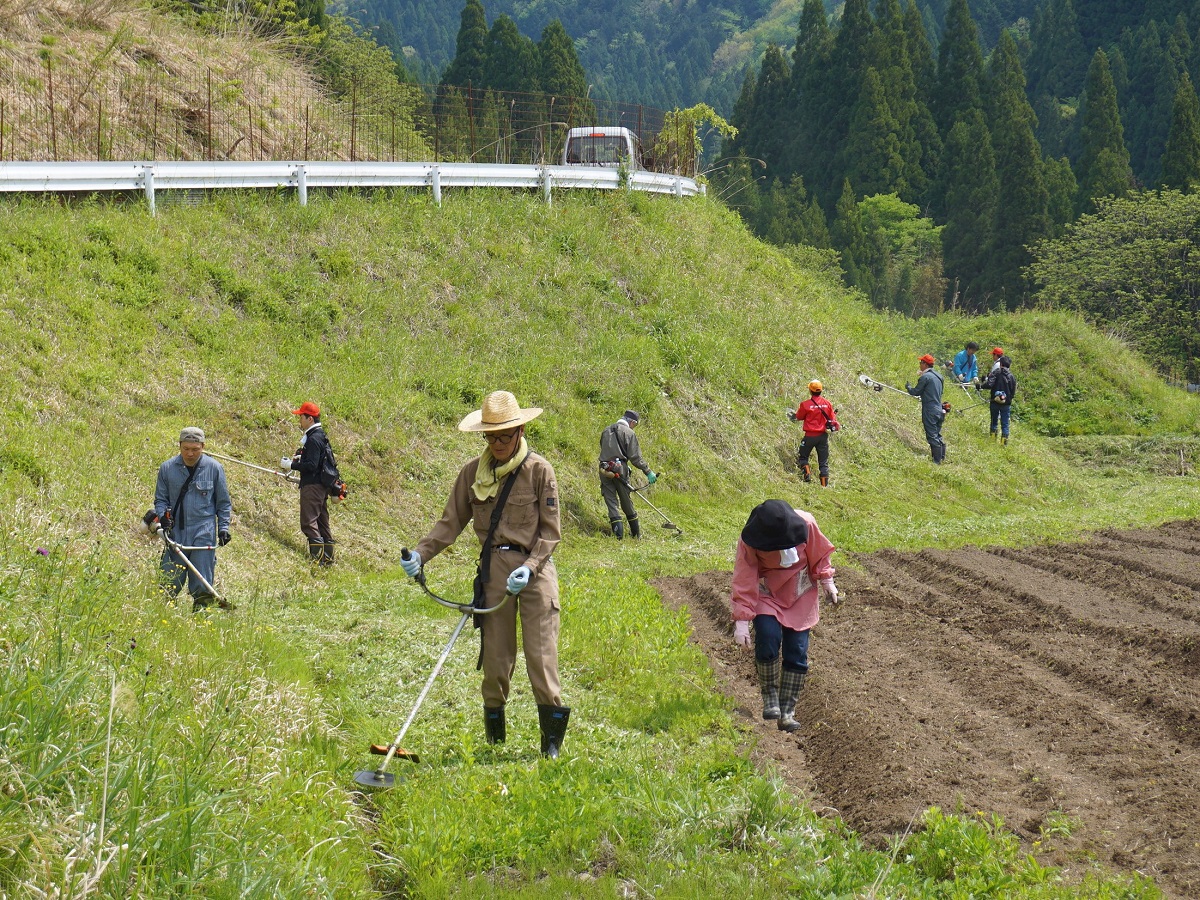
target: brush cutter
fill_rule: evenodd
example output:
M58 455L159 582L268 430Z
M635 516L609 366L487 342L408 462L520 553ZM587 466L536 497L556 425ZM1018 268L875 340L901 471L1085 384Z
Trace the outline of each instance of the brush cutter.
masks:
M223 608L231 606L202 575L186 555L185 550L214 550L218 548L210 546L184 546L173 540L160 520L156 517L150 518L153 514L153 509L143 519L144 524L151 534L161 539L165 546L171 550L175 556L195 578L207 592L211 594Z
M208 451L204 451L208 455L218 459L234 463L269 474L282 479L291 485L299 486L299 479L298 474L291 472L284 472L244 461L236 458Z
M421 570L414 579L430 597L440 604L462 613L461 618L418 697L410 713L392 743L387 746L372 744L369 749L372 753L384 755L384 759L377 770L360 770L353 775L355 782L368 788L388 788L394 784L395 777L386 770L392 759L397 756L413 762L419 762L419 755L400 748L400 744L448 657L455 643L469 618L473 616L493 613L502 608L512 595L508 592L496 606L480 609L469 603L456 603L434 594L427 586L424 574ZM404 559L412 558L408 549L403 547L401 554Z
M635 487L630 483L630 490L654 510L664 520L662 524L663 528L672 530L678 535L682 535L682 529L676 525L656 506L641 492L649 486L648 483Z
M859 382L865 386L875 391L880 392L885 389L916 399L906 391L878 381L864 374L860 374L858 377Z

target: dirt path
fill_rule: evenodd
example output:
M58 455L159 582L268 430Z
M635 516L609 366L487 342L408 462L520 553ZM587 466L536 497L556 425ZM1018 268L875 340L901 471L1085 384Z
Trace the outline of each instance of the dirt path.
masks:
M732 643L728 611L730 572L656 582L667 604L690 609L694 636L744 715L758 726L757 757L771 760L793 784L873 841L902 832L918 812L933 804L949 811L997 813L1028 843L1061 812L1079 822L1070 839L1056 838L1054 863L1068 864L1082 853L1114 867L1151 875L1169 897L1200 898L1200 522L1188 520L1150 531L1102 532L1085 543L1023 549L900 552L884 551L857 557L867 574L846 572L837 579L845 600L824 614L812 642L812 670L796 714L806 727L789 737L759 719L761 708L752 656Z

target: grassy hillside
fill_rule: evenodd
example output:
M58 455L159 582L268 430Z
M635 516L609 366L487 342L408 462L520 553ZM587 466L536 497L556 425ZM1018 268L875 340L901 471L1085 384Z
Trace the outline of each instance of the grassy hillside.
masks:
M774 496L810 509L842 550L1064 539L1086 529L1196 516L1196 399L1156 382L1144 361L1070 317L1042 313L915 322L877 315L863 301L750 237L732 214L711 203L629 195L556 197L553 207L510 193L449 194L439 210L423 192L312 196L306 209L285 198L220 195L197 207L168 206L152 219L141 206L6 200L0 222L0 491L0 705L0 890L18 897L66 884L65 895L138 896L574 896L816 893L942 896L950 883L984 896L1154 896L1152 887L1094 879L1085 861L1062 887L999 831L965 821L909 841L947 841L898 857L864 848L749 764L746 743L678 615L662 609L648 579L724 567L750 506ZM464 636L406 741L424 758L394 790L364 799L351 791L353 771L374 765L364 745L394 736L455 623L402 577L395 560L439 515L452 474L480 445L454 425L497 387L547 411L531 427L531 443L557 467L566 517L562 549L564 698L575 710L560 764L538 759L534 708L522 673L515 678L508 745L483 746L473 639ZM352 497L333 512L340 566L315 578L304 562L293 489L246 469L227 467L235 507L234 542L221 553L217 582L240 608L199 617L154 595L154 551L134 529L182 424L203 425L212 450L269 465L298 440L290 409L306 398L319 402ZM985 408L950 414L948 465L930 465L914 400L861 388L859 372L902 385L925 351L947 356L971 338L1009 350L1022 388L1012 444L1003 449L986 440ZM598 432L628 405L641 411L643 451L662 478L651 496L685 531L672 538L646 510L647 540L618 544L608 537L594 469ZM793 461L798 429L783 416L818 376L847 427L834 441L830 489L800 484ZM465 539L427 569L434 590L465 597L476 549ZM944 850L957 866L921 869Z

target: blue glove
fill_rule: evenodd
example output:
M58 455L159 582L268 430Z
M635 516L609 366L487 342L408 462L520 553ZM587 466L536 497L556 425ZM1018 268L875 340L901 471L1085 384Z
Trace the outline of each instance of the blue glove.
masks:
M408 559L401 559L401 566L407 575L414 578L421 572L422 560L420 554L413 550Z
M647 478L648 484L653 485L656 481L658 476L655 472L651 471L647 473Z
M524 565L514 570L510 575L507 582L507 591L512 594L518 594L522 589L528 585L532 573L529 567Z

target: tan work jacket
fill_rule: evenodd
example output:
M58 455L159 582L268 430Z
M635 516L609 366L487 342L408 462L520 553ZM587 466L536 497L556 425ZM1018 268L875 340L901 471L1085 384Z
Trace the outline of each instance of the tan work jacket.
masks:
M517 478L507 499L493 538L492 547L507 545L524 548L527 554L525 562L534 577L541 571L561 539L560 516L556 478L553 468L547 460L531 451L517 474ZM473 521L475 533L481 545L486 538L490 525L491 515L498 497L481 502L475 498L472 487L479 461L477 456L462 467L454 483L442 517L416 547L423 561L428 561L454 542L469 521Z

